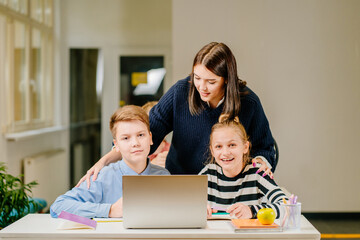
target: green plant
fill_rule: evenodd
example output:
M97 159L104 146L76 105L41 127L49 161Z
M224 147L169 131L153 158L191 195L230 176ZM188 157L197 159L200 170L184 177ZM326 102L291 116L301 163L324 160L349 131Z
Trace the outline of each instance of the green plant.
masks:
M1 211L0 216L0 229L5 227L26 215L28 213L28 209L30 209L30 205L36 206L36 203L28 197L31 193L31 188L38 184L36 181L31 182L27 184L23 183L21 179L21 175L17 177L15 177L7 173L5 163L0 162L0 208Z

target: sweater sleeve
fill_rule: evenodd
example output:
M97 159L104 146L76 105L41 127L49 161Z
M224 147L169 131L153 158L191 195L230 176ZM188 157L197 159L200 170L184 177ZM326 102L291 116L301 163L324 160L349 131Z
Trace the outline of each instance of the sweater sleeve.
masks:
M251 145L251 157L261 156L265 158L272 168L272 170L274 173L277 163L275 159L274 140L270 128L269 123L267 119L259 98L255 94L251 94L250 99L245 99L246 103L241 107L244 107L242 113L246 115L249 119L246 119L247 123L247 132L250 138Z
M173 109L174 95L176 91L177 84L175 84L163 95L159 101L150 111L149 116L150 124L150 128L152 135L153 145L151 146L150 155L156 150L167 134L173 130Z

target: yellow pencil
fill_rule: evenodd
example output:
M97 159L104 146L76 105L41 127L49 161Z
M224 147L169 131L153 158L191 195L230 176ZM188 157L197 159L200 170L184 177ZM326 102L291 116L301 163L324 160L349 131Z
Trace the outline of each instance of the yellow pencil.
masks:
M123 222L123 220L103 220L105 221L99 220L100 221L95 221L99 223L113 222Z
M288 204L287 203L284 197L283 200L284 204Z

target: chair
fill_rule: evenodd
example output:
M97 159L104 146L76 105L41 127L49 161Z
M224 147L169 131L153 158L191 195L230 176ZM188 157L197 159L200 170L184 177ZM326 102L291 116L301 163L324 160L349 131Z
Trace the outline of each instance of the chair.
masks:
M275 139L273 137L274 142L275 158L277 164L278 164L279 156L279 148L277 143ZM290 197L291 193L284 187L281 187L282 191L284 192L287 197Z
M278 165L279 155L279 148L277 143L275 139L273 137L274 143L275 157L276 162Z
M45 199L39 198L32 198L32 200L36 203L34 204L30 204L29 214L30 213L41 213L43 210L47 205L47 203Z

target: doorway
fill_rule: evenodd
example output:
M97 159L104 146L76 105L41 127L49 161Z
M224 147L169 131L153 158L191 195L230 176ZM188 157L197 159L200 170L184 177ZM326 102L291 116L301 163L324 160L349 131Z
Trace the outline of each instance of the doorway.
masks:
M97 49L70 49L70 177L71 185L74 186L92 165L100 159L101 153L101 101L102 79L101 75L102 69L101 52Z
M164 82L166 71L164 67L164 56L120 56L120 101L119 105L122 106L131 104L141 106L150 101L156 101L160 99L163 94Z

